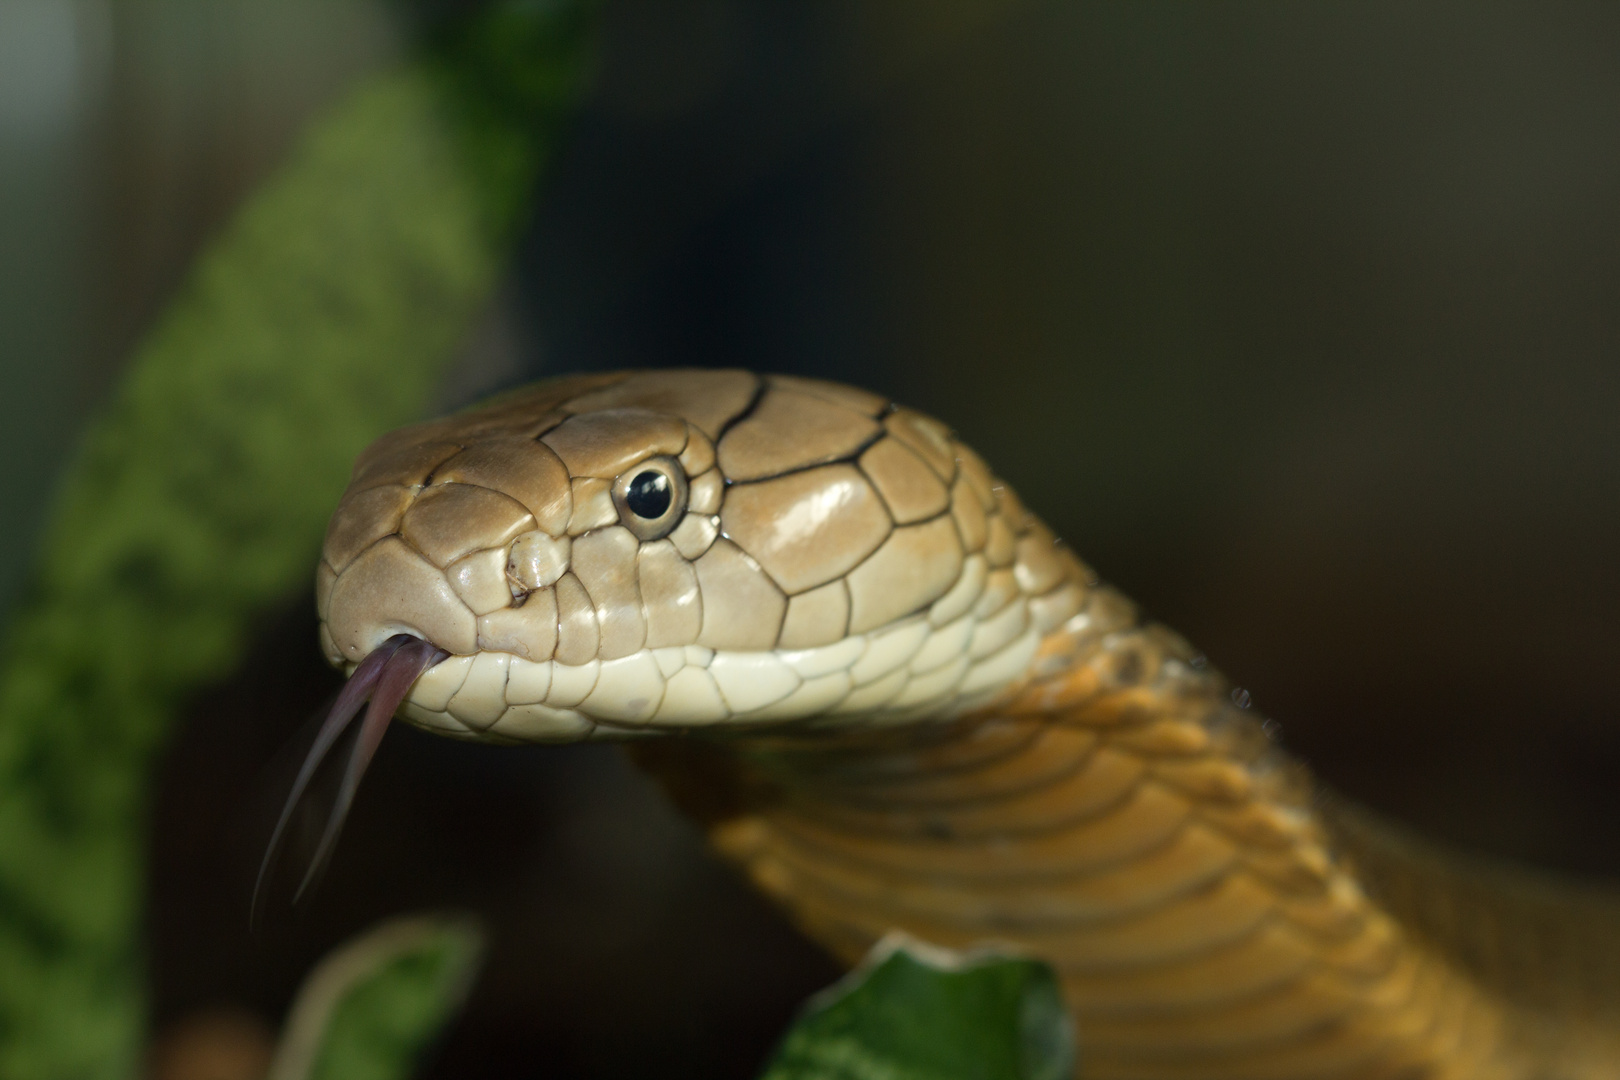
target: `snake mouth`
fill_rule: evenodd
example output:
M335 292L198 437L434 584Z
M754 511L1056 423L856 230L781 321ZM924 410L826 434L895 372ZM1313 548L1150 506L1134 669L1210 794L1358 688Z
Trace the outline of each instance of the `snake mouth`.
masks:
M369 704L349 754L338 793L319 842L292 900L296 904L319 876L331 856L362 779L394 715L409 694L418 677L451 655L447 650L412 634L400 633L388 638L364 657L330 707L301 766L264 854L254 888L252 909L255 915L270 869L280 849L295 809L304 797L321 764L368 700Z

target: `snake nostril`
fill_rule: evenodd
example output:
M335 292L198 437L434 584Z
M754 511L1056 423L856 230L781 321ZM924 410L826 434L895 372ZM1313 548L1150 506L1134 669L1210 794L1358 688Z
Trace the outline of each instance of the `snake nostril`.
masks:
M509 546L506 573L515 595L528 593L552 586L568 569L571 553L571 541L567 536L554 537L542 531L534 530L519 535Z

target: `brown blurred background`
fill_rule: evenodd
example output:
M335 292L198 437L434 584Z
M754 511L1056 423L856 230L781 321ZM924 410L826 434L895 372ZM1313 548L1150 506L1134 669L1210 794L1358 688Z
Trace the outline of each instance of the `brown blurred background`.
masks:
M515 268L444 389L446 405L536 373L633 365L736 364L858 380L936 413L961 430L1100 571L1211 654L1331 785L1469 849L1620 879L1620 120L1620 9L1608 4L1090 4L1047 2L775 3L764 0L608 0L597 83L547 176ZM256 807L280 795L271 759L336 682L317 661L308 598L290 596L241 676L200 699L166 762L157 794L151 917L155 1026L208 1007L239 1006L275 1023L301 971L333 941L389 913L436 905L485 911L496 938L490 969L434 1075L748 1077L800 999L835 970L704 857L699 840L609 748L517 751L460 746L401 729L388 737L325 887L308 911L246 934ZM5 0L0 5L0 479L0 604L13 597L49 487L69 445L198 249L322 104L401 49L392 10L357 0Z

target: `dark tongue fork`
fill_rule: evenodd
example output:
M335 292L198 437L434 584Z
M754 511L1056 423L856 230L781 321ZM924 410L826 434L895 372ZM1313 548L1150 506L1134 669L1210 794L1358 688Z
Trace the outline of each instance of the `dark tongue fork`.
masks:
M332 704L299 771L267 847L255 882L250 919L255 918L268 873L293 813L322 762L369 697L370 703L350 754L336 799L316 850L293 899L296 905L328 861L362 778L377 749L398 706L403 702L418 676L450 655L447 651L411 634L396 634L385 641L363 659Z

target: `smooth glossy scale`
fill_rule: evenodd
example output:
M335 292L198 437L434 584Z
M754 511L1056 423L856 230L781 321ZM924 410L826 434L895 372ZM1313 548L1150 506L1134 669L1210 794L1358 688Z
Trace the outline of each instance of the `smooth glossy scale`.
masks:
M1292 766L1191 649L1104 586L945 425L867 391L809 379L732 371L637 372L542 383L491 407L387 435L363 455L329 529L316 586L324 649L350 669L397 634L415 635L453 654L418 678L401 715L431 731L494 741L560 742L638 736L638 756L683 792L688 769L770 797L707 819L714 843L813 936L852 962L892 927L956 947L991 939L1031 951L1056 965L1080 1031L1084 1076L1125 1080L1526 1080L1620 1076L1620 905L1583 907L1582 955L1548 960L1585 974L1558 1014L1533 1014L1468 976L1432 942L1456 941L1471 971L1512 970L1511 988L1547 971L1488 959L1514 954L1477 927L1562 923L1554 899L1487 921L1429 924L1420 939L1368 898ZM1375 829L1353 835L1390 894L1447 895L1461 887L1413 859L1389 861Z

